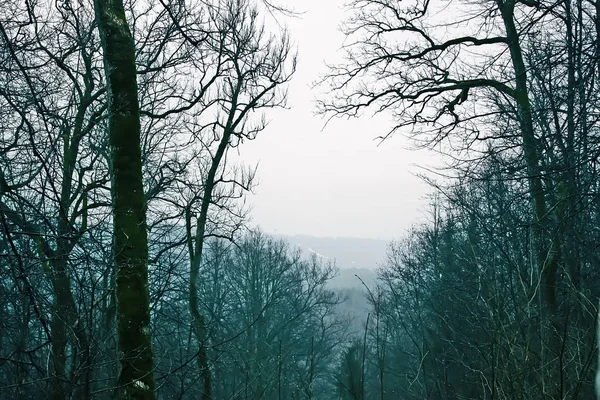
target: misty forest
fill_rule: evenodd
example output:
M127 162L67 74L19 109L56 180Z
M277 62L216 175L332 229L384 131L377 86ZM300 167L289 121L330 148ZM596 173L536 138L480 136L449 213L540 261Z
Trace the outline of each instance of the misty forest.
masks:
M600 0L346 0L338 55L322 61L320 78L312 84L312 110L323 121L384 115L388 123L373 146L404 138L412 148L433 151L444 165L421 174L429 189L427 212L404 235L383 246L377 264L349 266L298 246L294 239L256 228L249 199L262 173L258 165L243 161L244 147L266 129L278 109L290 108L287 92L308 49L299 47L286 21L303 18L303 2L267 0L0 0L0 396L4 399L148 399L253 400L526 399L594 399L596 394L598 304L600 287ZM348 245L358 255L367 251L368 243L357 239ZM360 179L351 190L363 191ZM299 208L292 212L311 218Z

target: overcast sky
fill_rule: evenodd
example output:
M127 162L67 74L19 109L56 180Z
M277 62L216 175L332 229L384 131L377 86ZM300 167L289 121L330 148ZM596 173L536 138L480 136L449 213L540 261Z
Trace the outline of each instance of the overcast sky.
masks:
M289 88L289 109L268 113L269 127L254 141L245 143L240 150L243 159L250 163L259 163L259 185L248 199L252 205L253 223L267 232L285 234L305 234L317 236L338 236L388 239L401 237L408 227L422 217L426 204L425 196L430 189L413 174L421 171L416 165L431 165L435 163L435 156L424 151L411 150L409 141L399 135L380 144L375 138L389 130L391 122L388 116L373 118L369 115L351 120L333 120L323 129L325 120L315 115L314 92L310 86L325 70L324 62L339 58L344 37L339 31L339 25L346 14L341 0L309 0L301 2L304 12L301 18L284 20L299 50L298 70Z

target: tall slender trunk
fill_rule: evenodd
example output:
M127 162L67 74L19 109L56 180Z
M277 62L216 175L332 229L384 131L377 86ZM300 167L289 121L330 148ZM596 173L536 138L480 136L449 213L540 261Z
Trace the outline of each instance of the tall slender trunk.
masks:
M154 399L153 359L151 345L148 280L148 250L140 140L140 118L137 88L134 41L127 22L122 0L95 0L95 11L102 45L109 106L109 125L108 130L111 160L111 184L113 216L113 244L116 273L117 328L120 365L118 396L123 399Z
M556 281L561 245L558 238L552 238L549 234L549 219L540 164L540 148L536 141L532 112L527 81L527 71L520 42L519 34L514 21L515 0L497 0L506 32L507 40L515 75L515 98L517 105L518 117L523 145L523 153L527 171L533 216L532 233L535 264L539 271L541 318L541 346L543 370L541 380L544 394L556 395L555 391L557 375L547 373L547 368L552 372L552 353L559 354L559 345L556 333L560 331L557 321ZM547 385L552 388L546 390Z
M216 182L217 173L229 145L230 139L235 127L234 118L238 103L238 96L242 87L241 78L233 87L230 112L216 152L211 161L211 165L204 183L200 212L196 220L196 231L192 236L192 217L190 209L186 210L186 231L188 250L190 261L189 308L193 326L193 330L198 347L197 360L201 375L202 385L202 395L201 400L212 400L212 380L210 368L208 361L206 325L205 318L200 312L198 301L198 281L204 246L204 239L208 217L209 208L212 201L212 197Z
M60 210L57 233L57 249L51 256L54 308L52 324L53 338L52 344L56 382L54 386L53 399L60 400L70 397L70 393L73 387L77 388L76 398L89 399L92 365L88 336L84 324L78 313L68 268L70 255L75 245L74 241L70 237L72 232L67 213L71 205L71 199L72 180L78 146L72 149L67 150L65 145L63 176L63 181L61 187ZM66 345L70 340L72 343L72 347L75 353L70 380L67 376L65 353ZM40 251L40 257L44 257L43 251ZM65 386L66 381L70 381L69 385ZM83 374L83 380L80 379Z
M64 256L52 262L54 304L53 309L53 316L51 325L54 381L52 398L58 400L68 398L73 387L81 383L83 387L78 387L78 398L89 398L91 375L91 358L87 333L82 320L78 316L77 309L70 285L70 280L66 268L67 261ZM71 340L73 351L76 352L70 373L71 379L68 373L65 352L66 346ZM83 382L79 381L83 373Z
M533 215L533 232L536 245L536 252L538 266L542 271L543 276L551 275L554 271L550 271L550 268L545 268L546 258L543 246L544 226L547 220L546 202L539 163L538 147L536 141L528 89L526 68L519 40L518 32L514 20L514 0L504 2L500 1L500 9L505 27L509 49L515 74L515 98L519 113L518 117L523 145L523 151L529 182ZM545 301L549 307L554 307L554 295L551 291L551 287L547 285L544 290Z
M215 184L215 179L219 166L229 144L229 139L232 131L226 129L211 164L205 183L204 188L200 211L196 221L196 232L192 238L191 225L191 213L188 208L186 215L186 230L190 260L189 307L190 314L192 318L193 330L198 348L197 356L197 360L200 371L202 384L202 395L201 400L212 400L212 381L210 367L208 362L206 324L204 316L200 312L198 302L198 282L201 262L204 246L204 239L209 208Z

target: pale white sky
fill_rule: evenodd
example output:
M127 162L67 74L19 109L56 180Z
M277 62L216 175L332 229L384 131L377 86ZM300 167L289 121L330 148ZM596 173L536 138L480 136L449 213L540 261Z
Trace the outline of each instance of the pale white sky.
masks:
M259 163L259 185L249 197L252 208L253 223L268 232L284 234L299 234L390 239L401 237L410 225L420 219L427 203L425 197L430 189L413 174L421 171L416 165L432 166L437 158L434 154L409 149L410 142L399 134L379 145L375 138L389 130L391 123L388 116L382 115L372 119L369 114L359 119L333 120L322 130L325 120L315 114L315 92L310 86L325 70L324 60L333 61L341 55L340 47L344 38L338 28L345 14L342 0L309 0L301 2L302 11L306 11L300 19L284 19L299 50L298 70L289 88L289 110L269 112L270 125L254 141L245 143L239 150L246 163Z

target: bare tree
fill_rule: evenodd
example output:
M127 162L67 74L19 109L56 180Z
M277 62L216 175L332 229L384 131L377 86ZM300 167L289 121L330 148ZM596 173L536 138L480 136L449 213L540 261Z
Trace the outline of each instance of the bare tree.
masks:
M55 14L57 23L51 26L41 15L46 3L38 4L4 13L0 22L0 30L4 61L4 82L1 97L7 118L1 127L8 140L2 154L1 178L3 185L0 207L6 220L5 231L7 235L24 235L34 242L41 268L52 288L52 338L53 398L63 398L69 395L72 385L83 384L80 394L85 397L90 391L91 358L86 321L79 316L70 269L75 258L84 255L78 247L88 228L88 211L106 204L97 191L107 180L101 172L92 177L89 173L91 164L102 165L101 156L82 151L95 141L88 136L98 128L104 108L100 102L105 90L95 86L95 77L98 67L89 50L97 49L98 44L91 32L89 12L75 12L71 7L65 7ZM73 358L67 358L66 347L70 343L76 351ZM58 38L62 45L57 45L53 38Z
M192 193L185 210L186 238L190 262L189 307L198 348L198 363L203 381L203 398L212 398L210 365L207 354L207 334L206 319L200 312L198 301L198 282L205 239L211 236L229 236L236 233L240 225L234 220L243 221L243 213L233 213L229 232L222 228L229 224L215 224L214 228L208 227L210 206L215 205L224 210L234 210L233 206L225 207L229 200L239 198L251 187L254 171L240 175L226 168L227 153L247 140L253 139L265 126L264 118L253 122L252 115L264 108L285 106L285 93L280 87L289 81L295 69L295 59L292 55L288 37L285 35L279 39L272 35L268 35L259 24L257 11L246 1L228 1L219 4L217 8L208 10L211 17L208 26L217 33L207 37L208 45L219 57L214 72L215 88L202 99L206 113L214 112L215 120L197 120L191 127L195 137L207 133L204 145L209 152L205 174L200 175L198 191Z
M123 252L112 253L109 173L118 172L109 165L114 164L106 133L107 111L105 73L92 4L43 2L1 8L0 56L2 57L0 207L3 220L0 247L12 278L2 281L4 298L15 301L15 307L6 313L11 330L16 324L33 324L37 333L12 341L2 354L15 368L3 369L3 387L25 397L51 392L54 398L109 396L116 381L116 361L112 351L117 347L113 321L122 314L117 309L114 281L119 279L108 259ZM172 299L179 285L190 282L179 263L186 262L179 251L187 249L186 210L191 219L191 240L195 241L199 220L203 220L201 238L235 237L241 232L247 209L243 202L244 193L252 187L255 168L246 170L226 160L243 141L252 139L265 125L257 110L284 105L285 91L281 89L296 69L287 36L269 36L257 22L257 14L245 2L214 2L210 3L157 2L154 4L128 1L123 7L135 45L141 127L141 157L144 189L132 187L138 194L144 192L141 203L148 214L151 283L150 309L155 316L165 307L164 298ZM163 350L171 338L157 336ZM18 288L20 296L5 296L12 288ZM162 333L165 326L147 326ZM165 369L164 353L159 364L163 372ZM224 152L217 151L223 142L226 148Z
M154 399L154 385L149 306L148 277L148 248L146 226L146 208L143 187L140 139L140 122L134 41L130 31L121 0L97 0L95 4L96 16L102 44L107 87L109 120L108 131L111 160L111 183L113 218L113 253L115 258L117 315L120 368L118 384L119 399Z
M582 247L574 246L575 224L584 231L589 223L578 219L591 217L580 211L588 192L589 167L596 164L597 152L590 141L591 127L595 125L595 100L596 38L591 22L595 11L591 4L568 1L556 3L537 1L491 1L468 5L454 2L444 7L443 13L458 16L449 23L440 20L441 6L427 1L406 3L387 1L358 0L350 2L353 12L345 28L348 39L346 61L330 69L323 82L330 85L331 95L320 102L320 111L329 116L356 116L367 110L392 113L396 122L383 139L398 131L409 133L422 144L440 146L449 157L460 179L489 176L482 172L482 163L489 158L505 166L508 176L500 174L490 179L527 180L527 187L514 183L529 198L532 253L530 272L535 278L532 288L540 312L539 333L534 339L544 373L537 375L543 393L558 398L565 394L564 366L569 340L581 342L580 335L591 330L582 321L590 321L588 293L579 277L589 265L574 248L586 248L585 239L576 239ZM572 308L576 309L579 328L570 328ZM572 303L569 296L575 293L585 293L583 302ZM590 347L580 347L582 358L587 359ZM578 382L588 381L581 372L574 372Z

